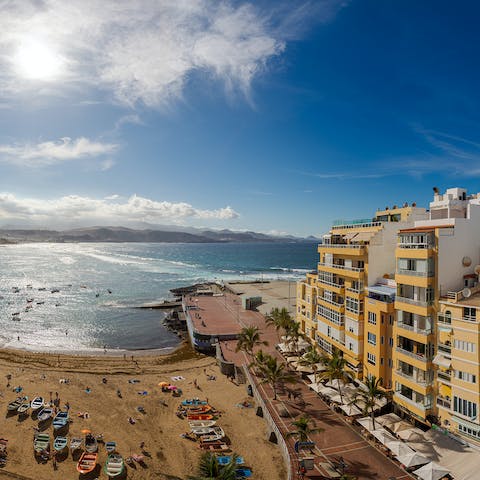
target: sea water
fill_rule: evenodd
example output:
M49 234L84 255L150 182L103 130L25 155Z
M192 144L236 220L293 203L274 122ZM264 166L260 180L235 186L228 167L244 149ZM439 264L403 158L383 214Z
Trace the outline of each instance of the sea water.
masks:
M146 310L133 307L171 297L170 289L208 280L232 280L281 279L295 281L314 268L317 260L316 247L313 243L197 244L79 243L66 244L42 243L0 246L0 346L41 351L99 351L117 349L126 350L170 348L178 344L178 337L164 328L162 323L165 313L159 310Z

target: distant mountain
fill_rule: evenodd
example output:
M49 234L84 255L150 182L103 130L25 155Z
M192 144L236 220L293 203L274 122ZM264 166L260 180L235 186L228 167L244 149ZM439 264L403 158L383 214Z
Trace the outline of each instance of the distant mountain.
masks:
M21 242L114 242L176 243L202 243L263 242L299 242L316 240L291 237L282 237L253 232L236 232L228 230L209 230L191 229L190 232L184 231L145 229L133 229L124 227L100 226L81 228L66 230L18 229L0 229L0 238L4 243Z

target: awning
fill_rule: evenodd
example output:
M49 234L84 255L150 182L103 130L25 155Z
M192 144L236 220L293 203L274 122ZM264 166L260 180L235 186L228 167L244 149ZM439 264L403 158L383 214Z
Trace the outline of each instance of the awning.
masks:
M406 441L418 441L422 442L426 440L423 434L424 432L416 427L412 427L412 428L404 430L403 430L397 433L398 437Z
M433 364L440 366L444 368L451 368L451 359L450 359L439 353L439 354L436 355L433 360Z
M317 393L318 393L325 396L330 397L334 396L338 394L338 391L335 390L329 387L322 386L324 387L322 388L320 388Z
M405 443L401 441L396 440L394 441L388 442L386 443L386 447L395 455L400 456L409 455L415 452ZM428 461L424 463L428 463Z
M423 480L440 480L444 477L450 473L450 471L436 462L431 462L418 469L413 472L416 476Z
M364 428L368 431L371 432L374 430L373 425L372 419L369 417L362 417L364 418L357 419L357 422Z
M430 460L422 455L412 451L413 452L405 455L397 455L396 458L403 465L408 468L420 465L423 465L430 462Z
M394 425L390 425L387 427L395 433L398 433L404 430L410 429L413 427L412 426L409 422L402 420L402 421L392 424Z
M384 445L389 442L392 442L396 440L394 436L386 431L385 429L381 428L371 431L371 434L379 441Z
M350 405L346 404L348 405L342 405L340 406L341 410L345 412L347 416L354 416L362 414L362 412L359 408L354 405Z
M367 287L368 291L374 293L381 295L392 296L396 294L396 288L387 286L385 285L375 285Z
M376 232L360 232L355 236L354 240L355 242L362 241L368 241L374 236Z
M321 390L325 388L322 384L318 383L313 383L307 386L309 387L309 388L317 393L320 393L320 389Z
M401 417L394 413L390 413L377 417L376 419L376 423L383 426L388 426L394 423L396 423L401 421Z
M348 233L343 235L344 239L350 241L358 235L358 233Z

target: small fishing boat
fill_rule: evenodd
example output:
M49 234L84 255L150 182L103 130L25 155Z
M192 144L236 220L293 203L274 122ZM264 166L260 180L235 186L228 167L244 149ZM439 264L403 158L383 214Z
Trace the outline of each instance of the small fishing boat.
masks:
M32 411L35 411L44 406L44 401L43 397L36 397L31 401L31 405Z
M20 315L20 312L16 312L12 313L12 316L16 316Z
M188 414L187 417L188 420L213 420L214 416L210 414Z
M30 409L30 402L26 401L27 402L23 402L19 407L18 406L17 413L21 415L24 414L28 414L28 410Z
M200 442L205 443L210 443L219 441L223 439L224 437L224 435L212 433L212 434L200 436Z
M37 452L41 452L49 449L50 439L49 435L46 433L38 433L34 438L34 451Z
M54 413L52 408L48 407L44 407L38 412L38 416L37 417L39 422L43 422L48 420L52 417L53 413Z
M35 303L38 305L42 305L46 302L44 301L40 301Z
M106 452L110 454L115 452L116 448L116 442L112 442L114 441L110 442L106 442L105 444Z
M213 442L209 443L200 443L199 446L201 449L212 452L226 452L231 450L229 446L226 443L222 442Z
M205 405L201 406L196 406L186 407L188 411L188 414L202 414L207 413L212 411L212 407L208 405Z
M232 460L232 456L228 455L220 455L222 456L217 456L217 461L219 465L228 465ZM245 462L243 457L239 456L237 456L235 461L236 465L243 465Z
M193 427L191 432L200 437L202 442L204 438L204 436L209 436L214 435L219 437L218 439L224 438L225 437L225 433L222 428L217 426L218 427Z
M81 438L77 438L73 437L75 438L71 438L70 443L70 448L72 452L73 452L78 449L81 448L82 442L83 444L83 439Z
M97 440L94 435L90 434L87 434L85 438L85 448L86 452L91 453L97 452L98 448L98 444Z
M54 430L58 430L62 428L68 423L69 417L68 412L60 411L54 418L53 422L53 426Z
M96 466L98 454L96 453L92 453L84 452L81 456L77 464L76 468L79 473L84 474L92 472Z
M216 425L216 421L214 420L193 420L189 421L189 424L192 429L194 428L211 427L215 426Z
M17 411L20 406L24 403L25 397L17 397L14 401L10 402L7 406L7 410L11 412L16 411Z
M67 447L68 442L67 438L62 436L59 436L55 438L53 446L54 449L59 452L63 450Z
M191 399L186 399L181 402L182 406L201 405L206 405L209 403L205 400L201 400L198 398L195 398Z
M116 477L122 474L125 468L123 457L119 454L113 453L108 456L108 457L104 466L104 470L106 474L110 477Z

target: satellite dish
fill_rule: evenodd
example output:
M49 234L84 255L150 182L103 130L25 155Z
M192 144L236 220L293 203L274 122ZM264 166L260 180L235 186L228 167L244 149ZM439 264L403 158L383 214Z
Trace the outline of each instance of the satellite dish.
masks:
M464 298L469 298L472 294L471 290L469 288L465 288L462 290L462 294Z
M475 274L480 275L480 265L477 265L474 270Z
M464 267L469 267L472 263L472 261L470 257L466 256L464 256L462 260L462 263Z

